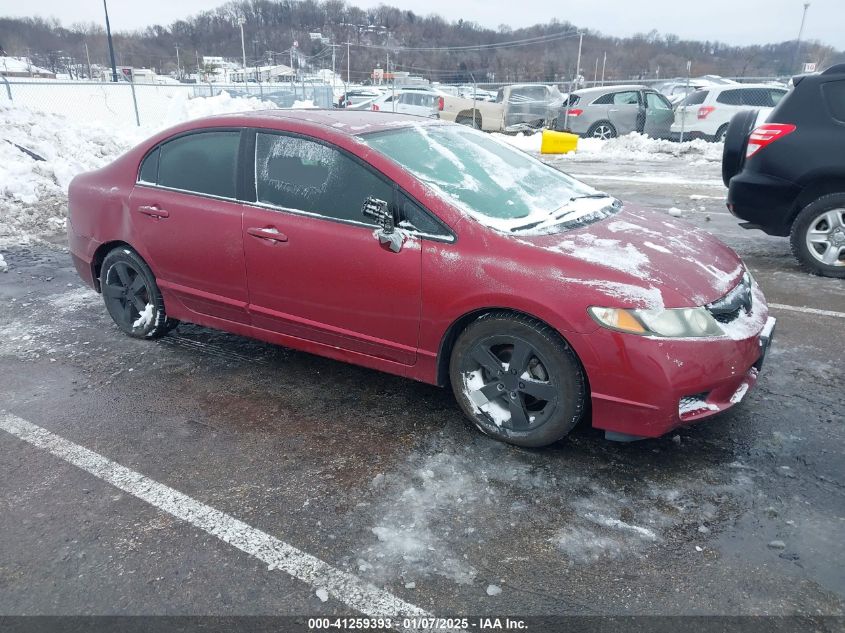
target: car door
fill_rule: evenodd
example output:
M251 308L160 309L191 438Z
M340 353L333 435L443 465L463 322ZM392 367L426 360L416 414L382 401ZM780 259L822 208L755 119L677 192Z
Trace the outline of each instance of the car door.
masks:
M609 119L616 129L618 135L622 135L637 131L641 131L643 123L642 110L639 91L635 90L627 90L614 93L611 98L611 102L608 109L608 115Z
M645 120L643 130L644 133L653 138L668 138L670 134L670 127L674 120L674 112L671 105L665 97L655 92L649 91L644 92L645 112Z
M421 295L421 250L418 242L408 242L396 253L376 237L376 226L360 212L366 198L373 197L393 204L394 186L356 158L331 145L308 138L259 130L255 135L255 178L246 180L257 183L244 212L244 242L249 288L249 307L254 327L410 366L416 361Z
M248 321L246 275L242 241L242 206L237 200L237 168L242 131L234 129L211 129L181 135L163 143L148 154L142 163L138 180L129 198L132 233L138 238L135 246L154 271L158 284L169 298L177 300L193 312L244 323Z

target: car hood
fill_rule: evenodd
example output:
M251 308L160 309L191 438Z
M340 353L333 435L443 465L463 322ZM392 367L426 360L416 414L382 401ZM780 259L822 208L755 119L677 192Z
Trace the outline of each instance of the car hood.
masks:
M710 234L687 223L657 212L626 205L621 211L603 220L578 228L550 234L526 235L515 234L511 237L532 252L529 260L543 267L546 273L558 281L579 286L603 297L609 307L658 308L702 306L721 298L739 282L745 270L742 261L734 251Z

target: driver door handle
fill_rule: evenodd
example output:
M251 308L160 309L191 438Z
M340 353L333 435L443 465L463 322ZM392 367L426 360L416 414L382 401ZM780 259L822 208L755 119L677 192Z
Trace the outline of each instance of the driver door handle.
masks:
M154 218L169 218L169 213L166 209L162 209L155 205L142 205L138 207L138 211L143 214L147 215Z
M248 234L257 238L274 242L287 242L289 237L272 227L251 227L246 230Z

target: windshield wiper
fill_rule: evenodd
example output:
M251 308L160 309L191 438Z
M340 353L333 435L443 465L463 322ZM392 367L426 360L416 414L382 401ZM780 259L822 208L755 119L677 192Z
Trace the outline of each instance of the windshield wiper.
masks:
M603 192L596 192L598 193L580 195L571 197L569 201L573 201L581 199L591 199L608 198L613 197L608 194Z

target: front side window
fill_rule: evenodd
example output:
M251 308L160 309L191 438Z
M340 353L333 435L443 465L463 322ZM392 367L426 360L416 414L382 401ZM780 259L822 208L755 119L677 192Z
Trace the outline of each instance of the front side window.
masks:
M374 197L390 203L393 198L392 186L373 172L339 150L304 138L259 132L256 137L255 173L257 202L287 209L303 211L337 219L373 223L360 212L367 197Z
M746 89L742 91L742 101L743 105L758 107L772 107L774 104L772 100L770 91L766 89Z
M240 131L222 131L220 132L203 132L191 134L166 142L161 146L158 171L158 185L200 194L236 199L236 179L237 161L240 138Z
M656 93L649 92L645 93L647 106L649 109L660 110L671 110L671 105L660 95Z
M502 230L520 230L530 225L557 219L564 223L589 208L593 218L612 204L612 199L529 155L491 137L463 126L445 125L415 125L399 129L362 135L362 140L409 171L420 180L484 224Z

